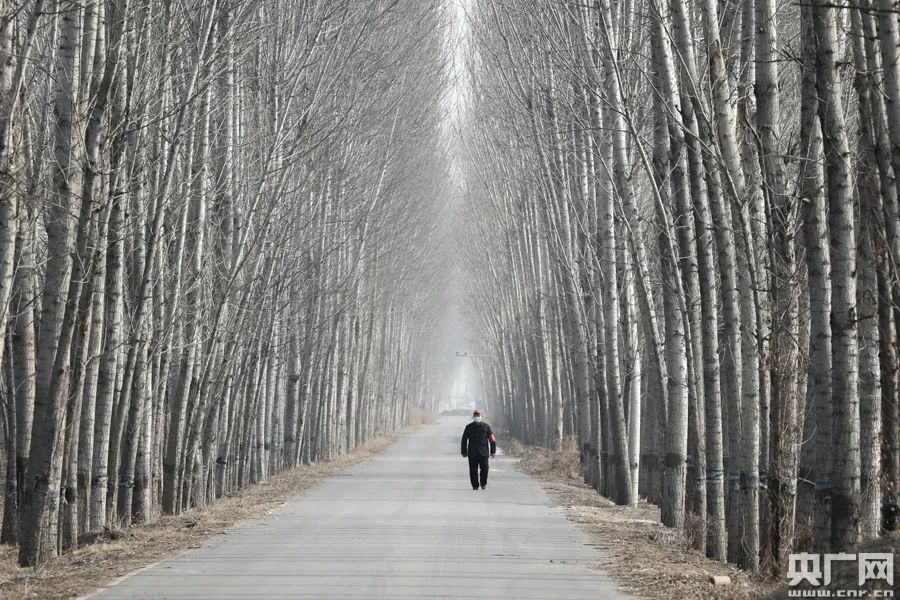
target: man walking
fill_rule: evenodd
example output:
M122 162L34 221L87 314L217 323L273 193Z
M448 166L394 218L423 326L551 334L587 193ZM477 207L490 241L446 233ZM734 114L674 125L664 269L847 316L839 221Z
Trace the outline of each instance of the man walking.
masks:
M489 457L494 457L496 450L496 438L489 424L483 421L483 413L477 409L473 412L473 421L465 427L461 441L461 453L463 457L468 457L470 480L473 490L486 489L489 467Z

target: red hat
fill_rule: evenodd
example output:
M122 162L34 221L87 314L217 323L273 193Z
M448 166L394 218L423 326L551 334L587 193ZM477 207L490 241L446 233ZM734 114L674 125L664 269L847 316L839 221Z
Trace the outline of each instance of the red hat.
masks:
M473 416L482 416L482 411L479 409L475 409L473 413Z

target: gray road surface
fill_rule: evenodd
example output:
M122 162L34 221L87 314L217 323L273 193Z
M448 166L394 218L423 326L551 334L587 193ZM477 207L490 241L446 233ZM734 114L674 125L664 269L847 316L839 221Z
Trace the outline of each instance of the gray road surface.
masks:
M406 599L603 600L623 597L609 578L590 567L601 558L586 535L566 520L533 479L515 470L511 459L501 457L493 461L487 490L472 491L468 481L467 463L459 454L459 438L467 418L448 417L397 442L383 454L346 470L266 516L247 523L197 549L143 570L96 596L105 599L289 598L294 599Z

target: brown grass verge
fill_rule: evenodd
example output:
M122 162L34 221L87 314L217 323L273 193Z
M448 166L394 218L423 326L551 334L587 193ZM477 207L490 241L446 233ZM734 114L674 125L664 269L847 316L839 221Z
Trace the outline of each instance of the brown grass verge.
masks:
M91 544L65 554L38 568L19 568L16 563L17 549L7 546L0 547L0 599L58 599L78 597L92 592L117 579L158 561L199 546L210 537L225 533L236 525L269 512L343 469L382 452L401 436L415 429L415 425L395 433L381 437L349 454L327 462L303 466L279 474L262 483L247 487L202 509L194 509L175 517L163 517L159 521L101 535ZM414 423L422 423L425 419L415 418Z
M514 442L504 446L504 452L520 458L519 467L539 480L546 492L563 507L568 518L589 534L604 559L595 567L613 577L624 591L636 597L657 600L732 600L764 597L777 584L728 564L713 561L692 548L683 532L661 526L659 508L642 500L636 507L617 506L584 484L579 473L578 456L574 443L567 443L560 452L525 446ZM710 582L713 575L724 575L732 578L730 586L715 586Z

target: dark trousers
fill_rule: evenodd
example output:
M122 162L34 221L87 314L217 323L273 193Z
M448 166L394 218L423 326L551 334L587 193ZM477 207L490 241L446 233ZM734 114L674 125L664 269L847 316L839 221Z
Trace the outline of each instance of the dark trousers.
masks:
M486 456L470 456L468 457L469 467L470 481L473 488L477 488L479 485L486 486L489 468L489 458ZM479 466L480 468L480 478L479 475Z

